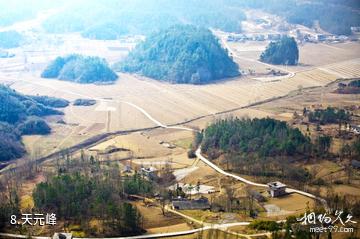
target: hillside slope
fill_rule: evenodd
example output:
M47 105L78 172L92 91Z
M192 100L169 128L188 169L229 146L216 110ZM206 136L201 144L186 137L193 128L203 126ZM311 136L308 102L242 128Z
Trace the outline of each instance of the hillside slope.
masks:
M62 112L53 108L54 107L59 108L66 107L70 103L65 100L54 98L41 96L28 96L20 94L6 86L0 85L0 144L0 161L6 161L20 157L26 152L21 142L21 135L42 134L46 134L50 133L51 129L41 117L51 115L62 115Z

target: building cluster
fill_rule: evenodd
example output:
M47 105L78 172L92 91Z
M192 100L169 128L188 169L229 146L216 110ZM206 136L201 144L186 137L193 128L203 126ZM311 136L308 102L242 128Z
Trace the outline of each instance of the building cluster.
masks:
M179 197L172 200L171 205L172 209L177 210L207 210L212 208L207 198L202 196L200 198L196 199L191 199L183 198ZM276 181L277 182L273 182L267 183L268 187L267 191L271 197L279 197L283 196L287 194L286 189L286 185L280 182ZM264 202L266 200L264 196L260 193L256 191L251 191L251 194L254 199L260 202Z
M282 34L276 33L272 33L268 34L232 34L228 35L227 40L229 42L237 42L254 41L263 41L267 40L274 41L278 40L281 38Z
M235 42L258 41L266 41L264 40L272 41L276 41L280 39L284 35L289 35L295 38L299 42L306 42L317 43L324 42L329 43L344 42L349 40L354 41L358 40L356 35L349 36L341 35L328 34L316 33L304 31L297 29L296 31L292 31L288 34L284 33L262 33L242 34L238 34L232 33L227 36L227 42Z
M312 33L302 32L299 29L298 31L297 29L295 38L296 36L297 41L302 42L310 42L315 43L324 42L329 43L344 42L349 40L353 40L354 39L344 35L323 34Z

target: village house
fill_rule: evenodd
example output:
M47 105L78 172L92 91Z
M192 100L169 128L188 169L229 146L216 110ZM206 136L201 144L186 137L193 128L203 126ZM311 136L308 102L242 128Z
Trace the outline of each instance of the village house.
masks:
M278 197L286 194L286 185L280 182L276 181L277 182L271 182L267 184L269 187L268 191L272 198L273 197Z
M190 200L186 199L179 199L172 201L172 209L177 210L205 210L210 209L210 205L208 199L204 197L200 197L202 198Z
M152 167L146 167L148 168L142 167L141 170L142 175L146 176L147 177L151 180L153 180L157 178L157 172L158 170L156 168Z

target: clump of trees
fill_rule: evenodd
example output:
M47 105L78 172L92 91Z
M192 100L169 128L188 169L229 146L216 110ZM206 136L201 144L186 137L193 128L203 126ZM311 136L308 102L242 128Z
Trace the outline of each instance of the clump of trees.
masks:
M38 117L32 116L30 117L29 117L23 122L19 124L17 128L21 134L22 135L31 135L36 134L40 135L49 134L51 131L51 129L45 121Z
M309 138L303 135L299 129L294 129L290 127L284 122L268 118L260 119L245 119L231 118L217 121L206 128L203 134L203 138L201 144L202 150L210 159L215 160L224 165L225 169L234 171L238 173L268 178L279 178L293 184L302 184L311 180L311 175L306 169L299 166L294 166L293 163L296 160L304 161L312 155L313 146Z
M353 87L360 88L360 79L355 79L357 80L352 80L348 85L349 87Z
M263 231L268 231L272 232L279 231L281 229L281 225L274 221L257 220L253 220L249 225L250 228Z
M261 54L260 59L261 61L272 64L295 65L298 63L299 56L299 52L297 44L294 38L293 37L283 36L279 41L275 42L271 42L267 47L265 51Z
M73 174L65 174L54 177L47 181L37 185L33 193L35 207L42 210L51 208L60 220L72 220L76 222L86 222L92 218L96 218L101 220L105 235L110 235L125 236L136 235L142 232L141 223L141 216L135 207L125 201L122 192L121 186L110 183L109 178L105 179L96 178L96 180L91 177L84 176L78 173Z
M343 83L339 83L338 86L338 87L335 91L336 93L345 94L359 94L360 92L360 79L356 79L354 80L353 80L347 84Z
M153 187L152 183L143 179L140 174L135 174L131 177L125 177L124 184L123 183L124 191L127 194L139 194L143 195L150 194L152 193Z
M98 236L126 236L137 235L143 232L141 215L133 205L129 203L133 194L150 197L154 195L155 188L153 182L146 179L141 175L135 172L132 176L121 174L119 164L115 162L106 162L101 161L98 155L88 155L85 151L81 151L79 156L63 150L56 158L56 167L54 171L48 174L46 181L36 185L33 191L33 197L35 205L34 210L42 211L51 209L56 214L59 221L70 221L76 224L80 224L82 229L87 235ZM96 218L98 222L96 228L89 222Z
M360 139L358 136L352 143L348 144L346 144L341 148L340 153L341 157L345 158L354 159L356 159L355 160L360 158Z
M115 72L112 71L105 60L98 57L84 56L76 54L72 54L64 57L58 57L48 65L44 71L42 72L41 77L46 78L56 78L60 80L71 81L79 83L102 83L111 82L115 81L118 77Z
M44 105L46 105L50 107L57 108L63 108L68 106L69 105L69 101L64 99L52 97L46 96L31 96L31 98L35 100L35 101Z
M117 64L116 68L121 71L125 72L136 73L163 81L175 83L205 84L219 79L236 76L240 74L237 65L228 54L226 50L222 48L218 40L209 30L189 25L177 25L161 31L148 37L145 41L139 44L128 56L125 60Z
M61 99L38 96L28 96L20 94L8 87L0 85L0 139L0 161L5 161L20 157L26 152L21 141L21 135L34 134L48 134L51 130L47 123L39 117L51 115L61 115L64 113L52 108L55 106L62 107L66 105L66 101Z
M350 119L351 114L343 109L337 109L332 107L328 107L325 109L315 109L315 111L311 111L307 113L307 114L309 121L313 123L326 124L348 122Z
M212 149L223 152L229 152L233 151L238 152L243 152L246 154L250 154L254 153L260 156L270 156L289 155L289 156L298 154L309 153L311 143L309 138L305 137L300 131L299 129L294 129L290 127L284 122L268 118L258 119L245 119L231 118L217 121L206 128L203 141L202 142L202 150L207 153L211 153Z
M17 230L27 233L27 229L20 225L10 225L9 220L10 215L14 214L18 216L22 213L31 211L55 213L58 224L64 225L65 231L70 229L73 224L81 225L81 230L86 236L99 237L129 236L138 235L144 232L142 228L142 217L133 202L134 198L133 194L140 196L153 197L157 189L156 184L136 172L131 176L122 174L119 162L101 161L99 155L88 154L81 149L80 154L63 150L54 159L54 168L41 172L46 175L45 181L37 184L32 192L32 197L34 201L34 207L28 208L20 208L19 192L24 181L34 177L42 170L37 161L28 160L24 166L18 167L10 172L5 172L0 181L0 220L0 230L6 232L13 232ZM53 233L57 227L48 227L49 233ZM96 226L92 223L96 219Z
M19 47L24 40L22 35L16 31L2 31L4 32L0 32L0 48L14 48Z

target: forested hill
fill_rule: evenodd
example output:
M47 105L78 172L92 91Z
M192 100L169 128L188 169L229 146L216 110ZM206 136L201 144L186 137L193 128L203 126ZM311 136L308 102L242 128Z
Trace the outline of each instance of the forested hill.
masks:
M229 1L217 0L206 1L190 0L186 1L180 0L111 0L109 1L86 1L87 4L77 1L70 5L62 11L48 18L43 24L44 29L49 32L55 33L74 32L81 32L83 37L108 40L112 40L127 34L135 34L148 35L161 29L165 29L175 24L188 23L207 28L214 28L229 32L241 32L241 21L247 19L241 8L233 8Z
M72 54L64 57L58 57L48 65L46 69L42 72L41 77L46 78L57 78L60 80L71 81L79 83L107 83L115 81L118 77L110 68L105 60L98 57L83 56L76 54Z
M0 161L5 161L20 157L26 152L21 142L21 135L42 134L48 134L51 130L48 124L40 117L51 115L59 115L63 114L62 112L53 108L54 107L58 108L65 107L70 103L66 100L42 96L28 96L20 94L6 86L0 85L0 144Z
M260 59L261 61L273 64L295 65L298 63L299 55L299 50L296 42L294 38L292 37L283 36L279 41L275 42L271 42L267 47L265 51L261 54Z
M197 135L197 143L201 142L202 150L210 159L222 164L225 169L238 173L271 178L266 180L273 180L281 178L281 180L287 183L296 184L309 180L311 176L307 170L299 165L294 164L294 161L304 162L312 153L312 149L321 154L325 154L325 152L320 152L317 147L313 147L309 137L304 136L299 129L289 127L286 122L276 120L268 118L260 119L245 119L232 118L217 121L206 128L204 134Z
M308 153L310 148L310 140L306 137L297 129L292 129L284 122L268 118L262 119L240 119L236 118L218 121L207 127L205 131L205 136L202 142L202 148L205 152L209 152L212 150L217 150L223 152L235 151L247 154L256 154L260 156L292 155L299 154Z
M237 65L228 54L226 50L222 48L218 40L209 30L189 25L177 25L160 31L149 36L145 41L141 43L130 53L126 59L116 65L115 68L120 71L140 74L152 78L173 83L205 84L223 78L233 77L240 74L239 69Z

